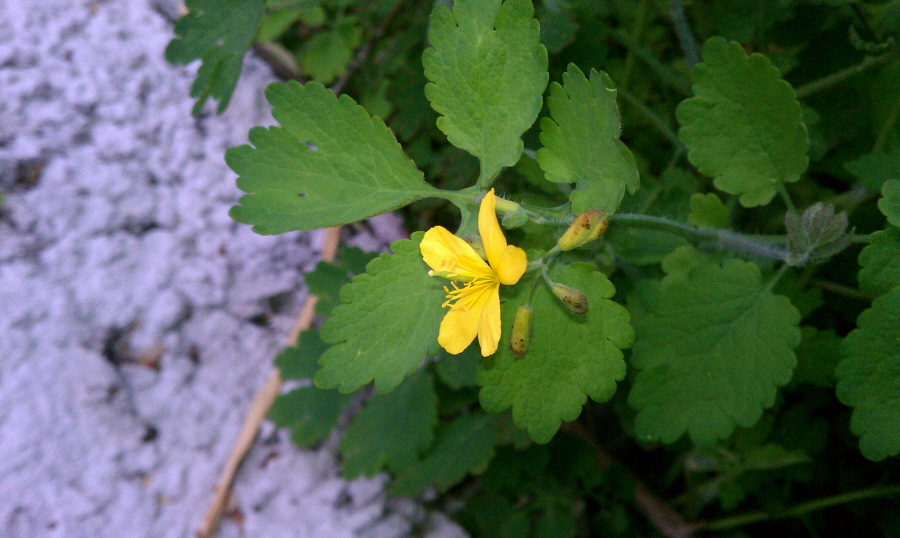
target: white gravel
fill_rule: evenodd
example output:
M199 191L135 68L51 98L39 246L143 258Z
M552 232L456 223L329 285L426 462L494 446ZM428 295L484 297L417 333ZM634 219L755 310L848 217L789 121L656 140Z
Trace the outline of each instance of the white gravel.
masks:
M226 212L239 195L222 155L227 148L244 142L251 126L272 122L261 90L273 77L263 64L250 57L227 113L192 119L189 88L197 66L174 68L162 59L172 26L148 0L0 0L0 191L7 195L0 214L0 536L7 538L62 537L191 537L242 421L248 403L268 375L274 353L281 347L303 299L302 274L318 261L319 232L262 237L231 221ZM402 536L420 524L434 529L430 535L463 536L457 527L409 502L385 502L382 477L348 483L339 478L334 456L335 436L316 451L297 450L268 424L235 483L237 506L223 522L221 537L303 537ZM353 238L368 249L382 248L402 234L396 217L376 218L373 233Z

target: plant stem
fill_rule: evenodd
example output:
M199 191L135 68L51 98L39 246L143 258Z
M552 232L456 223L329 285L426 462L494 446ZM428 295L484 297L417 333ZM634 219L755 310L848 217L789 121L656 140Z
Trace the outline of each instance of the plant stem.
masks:
M817 80L796 88L796 98L801 99L807 97L815 93L832 87L871 68L886 62L894 56L893 50L878 56L866 56L861 63L842 70Z
M610 223L616 223L621 225L659 230L668 232L702 244L721 250L735 251L754 256L783 261L787 259L789 253L785 250L769 244L769 238L764 237L756 238L722 229L702 229L689 225L654 216L634 214L616 214L609 217Z
M613 30L610 34L614 39L631 52L638 58L642 60L657 73L664 82L681 93L686 96L691 94L691 85L668 67L663 64L649 51L634 41L628 33L621 30Z
M668 1L670 15L680 44L688 66L691 69L701 61L700 53L695 39L685 16L683 6L680 0L670 0Z
M717 531L729 529L758 522L801 516L807 513L838 505L866 499L900 494L900 485L874 487L806 502L781 510L767 512L763 511L728 517L708 522L703 525L702 529L706 531Z
M677 148L683 148L683 145L674 130L661 118L641 101L623 88L619 88L618 91L625 101L637 109L650 123L654 127Z
M797 209L784 183L780 182L778 184L778 192L785 204L789 212L795 214L797 213Z
M825 291L850 298L856 299L869 302L873 301L877 297L865 293L851 287L829 281L819 280L814 280L810 282L811 286L820 288Z
M640 37L643 32L646 20L647 6L647 0L641 0L639 4L635 22L631 35L632 39L639 44ZM621 90L627 88L630 77L633 67L635 54L633 50L629 49L625 59L624 69L618 85Z

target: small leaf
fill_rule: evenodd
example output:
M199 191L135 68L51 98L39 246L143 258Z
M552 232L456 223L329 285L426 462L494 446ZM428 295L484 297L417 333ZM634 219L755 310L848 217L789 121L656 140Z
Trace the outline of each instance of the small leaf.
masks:
M760 418L763 409L775 403L776 387L789 382L796 362L793 350L800 343L799 314L786 297L773 295L755 264L735 259L726 259L722 265L705 260L695 264L663 264L667 274L648 302L649 312L638 320L632 362L639 370L628 401L638 411L634 428L641 439L673 442L686 432L696 445L706 445L729 435L736 426L750 427Z
M256 127L249 132L251 144L229 149L225 160L239 176L237 186L247 193L229 213L236 221L254 225L253 230L261 234L275 234L295 230L308 230L353 222L392 210L433 194L437 190L423 181L423 175L403 153L395 137L380 119L371 117L348 96L342 95L339 100L333 92L314 82L303 85L293 81L286 84L271 84L265 92L281 127Z
M880 191L887 180L900 178L900 149L896 149L893 153L877 152L863 155L856 159L845 164L845 168L855 176L869 189L873 191Z
M717 194L713 193L696 193L691 196L690 201L691 212L688 218L689 222L701 228L728 228L730 224L729 219L728 211Z
M576 263L551 270L552 279L584 291L588 300L590 311L582 315L573 314L553 296L547 286L539 286L533 297L533 335L526 354L521 358L516 358L509 346L510 330L505 325L497 353L482 360L478 373L478 382L481 386L480 399L483 407L490 412L498 412L511 407L515 425L528 431L533 440L542 444L551 440L563 421L571 421L578 417L588 397L599 402L607 401L614 394L617 384L626 375L622 349L629 347L635 339L626 308L610 300L616 290L606 277L587 264ZM502 306L502 319L505 324L511 324L517 308L526 298L526 285L516 288L514 296L507 296Z
M192 112L198 115L209 96L219 101L217 112L222 113L227 107L241 72L243 57L252 44L263 14L262 0L186 0L185 5L189 12L175 23L176 38L169 43L165 52L166 61L177 64L186 64L202 58L202 64L190 92L191 97L198 98Z
M858 276L860 287L863 292L875 295L881 295L900 285L900 229L893 227L889 227L885 230L876 232L870 235L870 244L861 251L859 257L860 270Z
M349 479L362 475L370 477L386 468L397 474L416 461L422 452L430 446L434 439L434 429L437 424L437 399L431 375L420 370L388 394L377 394L368 401L364 409L355 415L340 444L344 476Z
M885 182L881 190L883 197L878 202L878 206L882 213L886 216L889 223L896 227L900 227L900 180L893 179Z
M368 264L366 273L357 276L341 290L342 305L335 308L321 330L322 340L334 345L325 352L319 361L322 367L315 377L316 384L321 387L338 389L343 392L352 392L374 379L377 392L387 392L397 386L419 366L427 352L435 347L439 326L445 312L441 306L446 298L439 278L428 277L428 268L422 258L419 247L423 233L418 232L412 235L412 240L399 240L392 245L393 255L383 254Z
M860 450L865 457L873 461L878 461L900 454L900 344L900 289L895 289L873 301L872 307L863 312L857 320L858 327L845 338L843 348L847 357L838 367L836 372L838 380L837 395L842 402L854 408L851 421L851 430L860 437Z
M541 108L541 97L548 81L546 48L539 43L540 31L531 2L525 0L471 0L456 0L452 11L440 5L434 9L428 39L431 45L422 56L426 77L431 81L426 87L426 94L434 109L441 115L437 124L453 145L467 151L481 160L481 177L492 178L501 168L515 165L523 150L522 134L534 121Z
M279 369L282 379L312 379L318 369L317 360L328 347L321 339L317 330L306 330L299 335L297 345L284 349L274 360L275 366Z
M319 298L316 304L316 314L328 317L332 309L340 303L339 293L341 288L350 282L352 276L363 273L368 262L377 257L378 253L370 252L364 252L358 248L341 246L339 251L337 264L324 261L318 262L315 268L304 276L304 280L309 292Z
M269 410L266 417L278 426L292 429L291 440L299 446L308 447L328 436L335 425L342 412L353 399L353 395L340 393L333 390L322 390L310 385L278 396Z
M626 190L634 194L639 185L639 174L632 154L619 139L621 128L614 84L607 74L591 70L589 81L575 64L569 64L568 71L563 74L563 85L553 82L547 102L552 118L542 118L540 140L546 146L537 151L537 159L549 181L577 184L571 196L573 213L578 214L590 209L599 209L611 214L617 210Z
M347 18L337 23L334 28L317 33L303 43L302 47L297 55L297 59L304 73L308 75L315 81L324 84L329 84L346 72L352 59L355 48L359 45L361 33L352 18Z
M677 108L677 117L682 126L678 135L687 147L689 159L701 172L714 178L715 187L731 194L740 195L740 203L746 207L765 205L775 196L781 182L796 182L807 167L808 133L802 121L802 113L793 88L781 78L778 71L765 56L757 53L747 56L740 44L715 37L707 41L703 50L704 62L696 66L693 71L695 97L683 101Z
M388 489L391 496L416 496L432 483L442 493L462 480L469 473L479 474L485 470L494 454L494 447L496 440L496 420L493 416L480 413L474 413L457 417L452 423L441 425L438 430L437 440L429 453L420 461L406 468L404 472L397 476Z
M842 212L835 214L834 206L818 202L805 210L801 216L789 211L785 216L785 223L788 236L788 244L790 255L786 261L789 265L796 266L803 265L811 259L816 259L818 254L825 251L821 247L832 245L838 249L830 248L826 250L832 255L850 244L844 234L848 224L848 217L846 213Z

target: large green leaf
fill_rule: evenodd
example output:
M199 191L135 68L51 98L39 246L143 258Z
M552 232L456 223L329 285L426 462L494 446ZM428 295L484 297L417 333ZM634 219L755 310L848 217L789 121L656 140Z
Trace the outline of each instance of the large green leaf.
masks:
M190 96L198 98L192 113L198 114L209 96L218 100L218 114L226 109L240 75L243 57L251 45L261 21L263 12L262 0L186 0L185 5L189 12L175 24L176 38L171 41L165 50L165 57L170 63L185 64L202 58L202 64L190 91Z
M619 139L621 128L614 84L607 74L591 70L589 81L575 64L570 64L567 72L563 74L563 85L553 82L547 102L552 118L542 118L540 139L545 146L537 151L537 158L549 181L577 184L571 195L573 213L579 214L588 209L599 209L611 214L616 211L626 191L635 192L639 185L639 175L632 154Z
M351 283L341 289L342 304L334 309L331 316L322 327L321 334L323 340L334 345L323 354L319 361L321 368L315 378L316 385L325 388L337 388L343 392L352 392L374 379L377 392L387 392L398 385L419 366L427 352L435 348L439 326L445 312L442 306L445 296L440 279L428 276L429 269L423 260L419 248L423 233L417 232L408 240L397 241L392 245L393 255L383 254L368 264L366 273L354 277Z
M775 403L776 387L789 382L796 362L793 350L800 343L799 314L786 297L774 295L762 279L756 264L729 258L720 265L702 258L693 249L681 248L664 261L663 268L668 273L655 291L650 291L648 303L649 312L638 319L632 363L641 371L635 380L629 401L637 410L635 429L639 438L672 443L686 432L697 445L706 445L729 435L736 426L749 427L760 418L763 409Z
M429 35L430 46L422 56L426 77L431 81L426 87L426 94L434 109L441 115L437 123L452 144L481 159L481 177L492 178L501 168L515 165L524 148L520 136L534 121L541 108L541 97L548 81L546 49L539 42L539 23L533 18L534 8L529 0L457 0L452 11L440 5L434 10Z
M863 312L857 320L858 327L845 338L843 347L847 358L839 364L836 373L838 380L837 393L842 402L854 408L850 427L860 438L860 450L867 459L877 461L900 453L900 289L895 289L873 302L872 307Z
M293 81L286 84L271 84L265 93L273 107L273 115L282 127L255 128L250 131L250 145L231 148L226 154L226 162L239 176L237 186L250 194L243 196L230 213L236 221L252 225L257 234L275 234L295 230L307 230L353 222L395 209L435 193L436 189L424 182L423 175L405 155L393 134L378 117L373 118L347 95L337 98L332 91L317 83L300 84Z
M707 41L703 49L704 62L694 67L693 74L695 96L682 102L677 109L677 117L682 126L678 135L687 147L690 161L703 173L714 178L714 186L728 193L740 195L740 203L746 207L765 205L775 196L782 182L796 182L807 167L808 133L802 121L801 109L792 87L780 77L779 71L761 54L746 55L740 44L715 37Z
M430 446L434 439L434 429L437 424L437 399L431 375L420 370L388 394L377 394L368 401L365 408L355 415L342 440L340 449L343 460L343 471L346 478L354 478L360 475L372 476L385 468L397 474L417 460L421 453Z
M888 222L895 227L900 227L900 180L894 179L885 182L881 190L883 196L878 202L878 207L887 218Z
M610 300L616 290L606 277L587 264L577 263L551 271L552 278L560 283L584 291L591 311L582 315L571 314L546 286L541 286L535 291L533 299L533 334L526 354L519 359L510 350L510 328L518 306L525 301L527 284L518 287L514 296L506 296L501 310L504 328L497 353L483 360L478 372L478 382L481 386L480 399L483 407L490 412L498 412L511 407L515 425L526 430L535 442L545 443L551 440L563 421L571 421L578 417L588 397L599 402L607 401L616 391L617 382L624 378L626 369L621 349L629 347L634 341L634 335L626 308Z

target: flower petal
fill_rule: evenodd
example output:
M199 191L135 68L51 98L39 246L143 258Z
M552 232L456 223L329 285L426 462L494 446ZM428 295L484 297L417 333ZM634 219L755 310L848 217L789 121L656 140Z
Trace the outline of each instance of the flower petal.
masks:
M496 213L496 200L493 188L484 197L479 208L478 227L479 231L490 266L496 270L499 263L501 263L503 253L507 246L507 242L499 224Z
M457 301L453 304L441 323L438 339L438 343L449 353L454 354L460 353L468 347L478 334L482 325L483 311L493 297L497 298L497 325L499 330L499 284L495 281L481 281L468 286L460 293Z
M434 271L452 273L468 277L493 278L493 271L481 258L470 245L441 226L436 226L426 232L420 244L420 250L424 260Z
M524 250L518 247L509 244L503 251L495 265L492 261L492 267L495 271L500 282L505 285L512 285L517 283L527 268L528 263L527 256Z
M486 357L491 355L496 352L501 334L501 317L499 293L499 285L495 284L483 307L479 323L478 336L482 356Z

